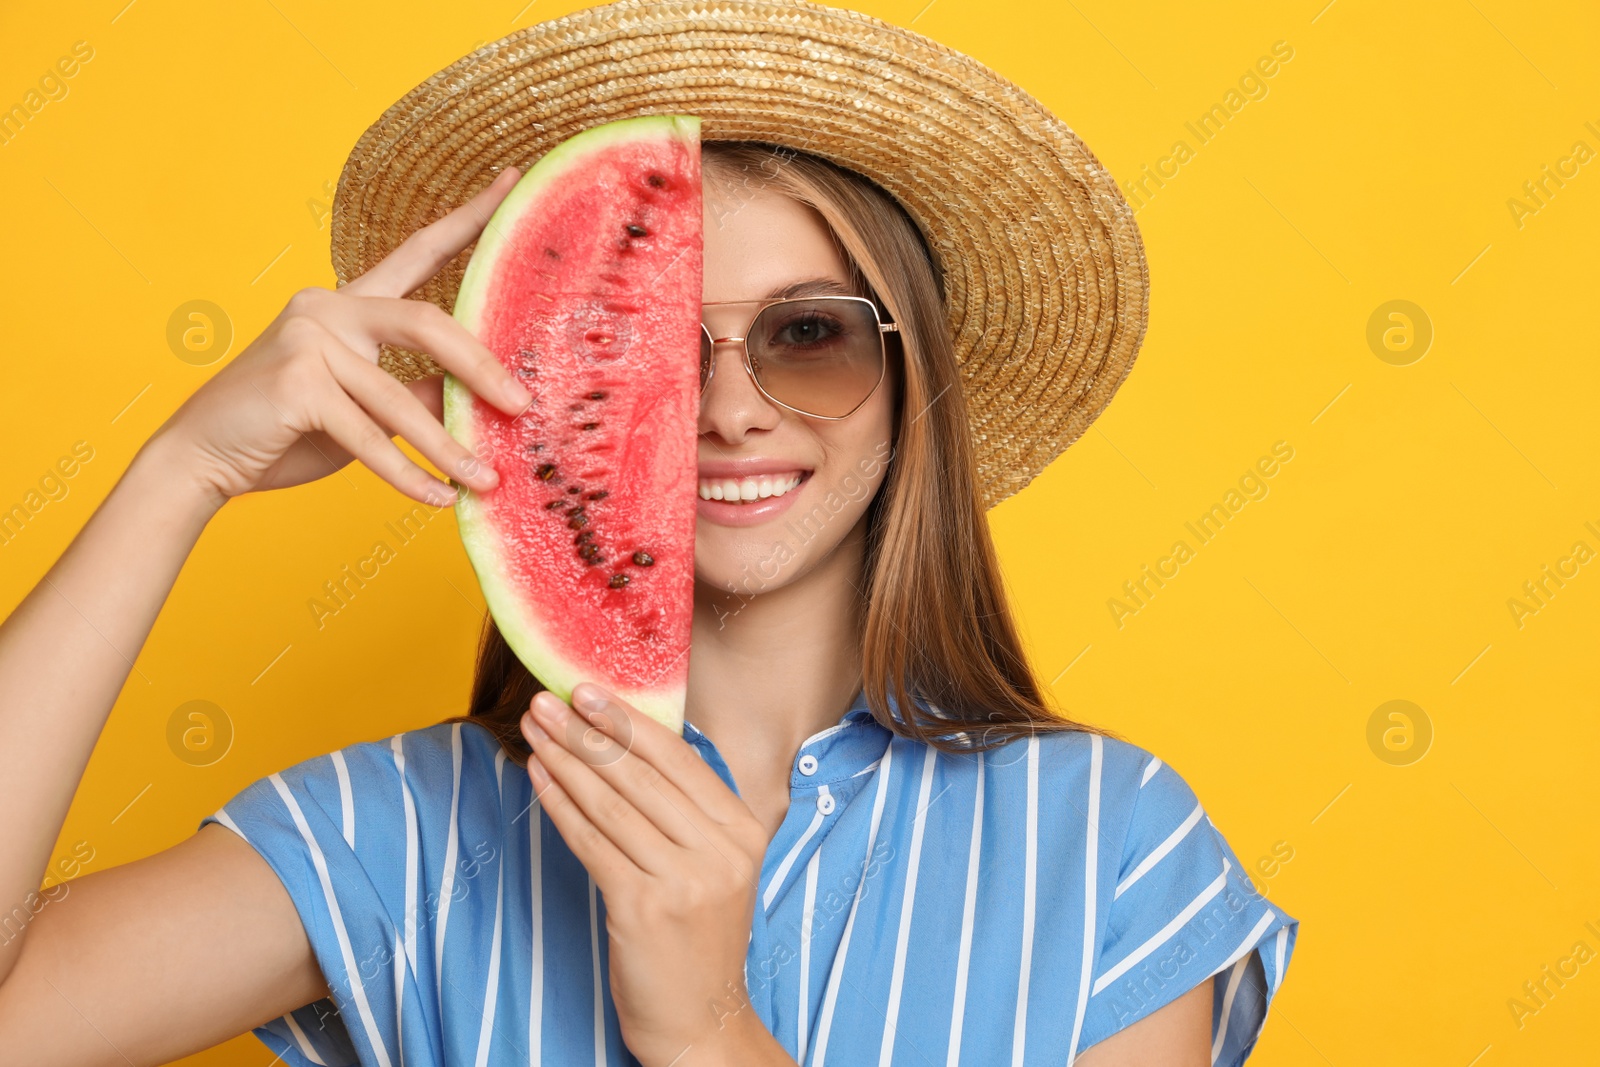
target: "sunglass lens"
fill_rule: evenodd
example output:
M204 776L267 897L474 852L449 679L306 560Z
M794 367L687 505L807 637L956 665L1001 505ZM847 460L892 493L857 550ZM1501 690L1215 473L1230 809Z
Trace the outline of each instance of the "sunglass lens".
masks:
M751 362L761 387L775 400L810 414L837 418L849 414L869 396L883 376L884 346L874 309L865 301L823 297L785 301L765 307L750 329L748 344Z
M703 390L710 375L714 353L714 346L708 329L702 321L700 348L700 357L699 374L700 388Z

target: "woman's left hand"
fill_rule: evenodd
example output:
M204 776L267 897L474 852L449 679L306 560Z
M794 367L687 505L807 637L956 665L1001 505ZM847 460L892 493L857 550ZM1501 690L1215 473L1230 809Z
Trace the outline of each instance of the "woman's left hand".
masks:
M792 1064L750 1006L743 974L767 834L750 809L680 736L591 683L575 687L573 708L549 692L537 693L521 727L535 753L527 769L540 804L593 879L605 899L611 991L626 1045L645 1067L730 1063Z

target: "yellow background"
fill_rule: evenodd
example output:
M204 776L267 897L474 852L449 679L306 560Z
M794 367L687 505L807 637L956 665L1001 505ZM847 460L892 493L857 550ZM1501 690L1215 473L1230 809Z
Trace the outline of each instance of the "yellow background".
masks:
M1159 753L1191 781L1244 863L1292 852L1257 881L1303 925L1298 949L1253 1064L1550 1065L1596 1061L1600 963L1592 960L1519 1026L1507 1003L1581 942L1600 952L1600 866L1595 837L1600 563L1589 562L1520 627L1507 602L1581 541L1600 551L1600 488L1593 258L1600 225L1600 163L1589 161L1533 214L1507 207L1580 141L1600 151L1594 7L1466 0L1400 5L1373 0L1227 5L871 0L861 8L972 54L1041 97L1125 183L1187 141L1193 155L1139 209L1153 279L1149 336L1131 377L1095 427L1027 491L996 509L992 523L1037 667L1064 707ZM318 211L356 137L407 89L482 42L582 5L251 0L234 5L104 0L89 4L8 4L0 15L0 106L10 107L82 39L95 54L0 154L6 236L1 506L18 503L78 440L94 456L0 553L0 608L10 610L57 557L151 431L215 370L176 359L165 338L172 310L195 298L217 302L234 324L234 356L301 286L334 284ZM247 782L316 753L433 722L464 707L482 602L448 513L441 513L319 632L306 603L410 504L359 467L310 487L231 502L203 536L112 714L56 851L102 869L172 845ZM219 705L236 732L226 756L203 768L176 759L166 736L173 710L194 699ZM1402 367L1378 358L1366 339L1373 310L1399 298L1421 307L1435 334L1426 355ZM1368 744L1368 719L1388 700L1412 701L1434 734L1422 759L1396 766ZM1295 452L1208 545L1185 530L1280 440ZM1294 54L1207 144L1187 129L1281 40ZM1182 538L1195 555L1120 628L1107 603ZM264 1065L270 1056L248 1035L187 1062Z

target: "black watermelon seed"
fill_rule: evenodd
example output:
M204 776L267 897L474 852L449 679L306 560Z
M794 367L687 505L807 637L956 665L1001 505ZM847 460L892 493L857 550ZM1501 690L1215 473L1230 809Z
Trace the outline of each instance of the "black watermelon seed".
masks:
M565 502L561 497L556 499L552 500L545 505L546 509L553 510L563 506Z
M585 494L585 498L589 500L601 500L609 495L608 491L604 489L600 489Z
M591 431L597 429L599 424L596 422L591 422L582 424L581 429L585 431Z
M606 395L603 391L595 391L588 394L588 398L596 401L605 399Z
M654 559L650 554L642 550L633 552L632 561L639 566L646 567L653 565Z
M566 513L569 517L575 515L584 514L585 510L582 504L567 509Z
M568 522L569 528L576 530L580 529L587 525L588 520L586 515L579 513L571 517Z
M545 253L549 258L559 259L561 258L559 254L555 249L546 247Z
M581 492L581 486L569 486L567 490L568 494L577 494Z
M539 466L535 472L536 476L542 480L548 481L556 474L556 468L554 464L545 463Z
M665 179L659 174L653 173L648 176L647 181L650 186L659 188L665 185Z
M625 229L629 235L636 237L641 237L648 234L646 228L637 224L628 224Z
M583 406L581 403L574 403L569 406L569 410L574 411L578 411L582 410Z
M626 574L616 573L609 580L608 584L611 589L621 589L629 583L630 579Z
M594 539L594 532L591 530L585 530L574 537L574 543L580 545Z

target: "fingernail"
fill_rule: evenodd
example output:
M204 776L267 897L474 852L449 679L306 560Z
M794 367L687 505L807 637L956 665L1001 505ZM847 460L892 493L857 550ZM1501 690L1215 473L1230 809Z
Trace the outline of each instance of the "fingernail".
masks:
M493 467L480 461L476 457L468 456L458 461L457 469L463 478L467 478L485 487L492 487L498 483L498 474Z
M531 713L525 713L523 720L524 725L528 733L536 740L547 740L549 737L548 733L537 723Z
M607 701L604 695L604 691L596 687L585 691L580 695L575 694L574 705L581 711L588 713L594 713L602 710L606 707Z
M531 713L533 717L559 725L563 720L565 704L557 697L543 690L534 697L531 706Z
M542 790L550 785L551 780L547 770L542 765L535 756L530 755L528 759L528 769L537 789Z
M515 381L507 379L503 382L502 389L503 395L509 403L519 408L525 407L531 402L532 396L525 388Z

